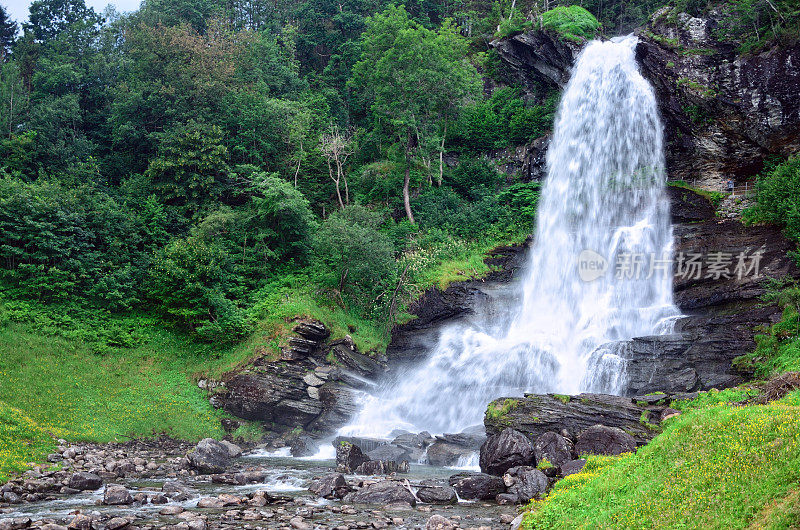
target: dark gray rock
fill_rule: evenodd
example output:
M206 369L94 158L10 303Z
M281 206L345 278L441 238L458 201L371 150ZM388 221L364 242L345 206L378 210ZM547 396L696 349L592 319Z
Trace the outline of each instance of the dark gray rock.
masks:
M304 433L297 436L297 437L290 441L290 452L293 457L303 457L316 455L319 450L319 446L313 438L307 434Z
M359 446L346 441L340 441L336 446L336 453L337 471L341 473L353 473L362 463L369 461L369 458L364 455Z
M522 466L509 469L503 477L504 482L507 487L507 495L513 496L516 503L526 503L533 499L539 499L543 498L549 486L550 482L543 472L533 467L527 466Z
M71 475L68 483L70 488L83 491L90 490L97 490L102 486L103 480L96 474L85 472L79 472Z
M402 448L407 452L410 461L418 461L422 456L426 447L435 440L429 433L424 432L419 434L407 433L398 435L392 442L392 445Z
M586 459L577 459L566 463L560 467L560 473L562 477L565 477L572 474L578 473L582 470L586 463Z
M480 449L480 467L483 472L498 476L502 475L510 468L535 464L533 444L525 435L511 428L506 428L498 434L490 436L483 444Z
M490 42L490 46L495 49L503 62L503 75L520 84L531 95L540 93L542 85L560 89L564 88L568 80L575 59L583 45L571 42L547 31L535 30Z
M493 499L498 495L505 492L505 485L502 478L482 473L468 472L464 472L453 475L449 478L448 482L457 492L460 498L467 500L488 500Z
M434 479L426 479L421 482L417 491L416 495L419 500L424 503L442 505L455 504L457 500L456 490L445 481Z
M416 505L416 500L414 496L404 485L399 482L388 480L368 485L355 492L349 494L344 498L344 502L355 504L378 504L382 505L395 504L407 504L412 506Z
M552 432L547 432L536 438L534 445L534 451L535 461L537 464L545 460L554 466L559 467L574 458L573 453L574 448L572 442L559 434Z
M580 455L594 454L599 455L618 455L627 452L631 452L636 450L636 441L631 435L619 428L602 425L594 425L580 434L575 445L575 451Z
M741 182L761 171L765 159L772 154L788 155L800 151L800 71L796 66L800 61L800 42L777 44L759 54L739 54L736 44L721 39L718 29L726 16L724 8L717 7L706 11L700 18L694 18L685 13L672 13L668 7L654 14L646 29L640 32L636 53L642 75L653 85L665 127L667 168L672 178L690 181L699 177L709 189L722 189L722 185L730 176ZM700 49L700 54L686 53ZM692 83L680 82L687 79Z
M482 429L481 432L468 432L445 434L436 437L436 440L448 444L474 450L478 450L487 438L485 433Z
M195 448L187 456L192 467L202 473L211 474L224 472L230 460L230 454L228 448L223 444L218 441L211 438L207 438L200 441Z
M341 473L333 473L312 481L308 489L317 496L327 498L343 498L350 490L350 489L344 477Z

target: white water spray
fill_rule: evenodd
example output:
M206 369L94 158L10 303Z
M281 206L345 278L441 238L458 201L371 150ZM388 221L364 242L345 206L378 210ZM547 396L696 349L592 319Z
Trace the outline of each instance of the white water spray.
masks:
M420 365L408 371L369 398L359 415L342 433L383 436L396 427L413 431L456 432L481 422L487 403L499 397L533 393L591 391L620 394L625 387L624 341L635 337L669 332L678 312L673 303L670 265L672 238L668 204L663 192L664 169L661 125L652 88L638 71L634 56L635 38L629 37L608 42L592 41L579 56L559 107L552 142L547 156L548 174L540 201L535 238L517 306L502 323L487 317L443 328L437 345Z

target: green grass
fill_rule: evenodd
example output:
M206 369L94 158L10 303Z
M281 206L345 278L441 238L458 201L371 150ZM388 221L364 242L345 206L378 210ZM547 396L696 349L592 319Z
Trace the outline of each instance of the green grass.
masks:
M781 321L769 327L766 333L758 334L755 338L757 346L755 351L736 359L735 364L740 367L753 370L757 377L764 378L790 371L800 371L800 334L797 330L800 326L800 317L794 307L788 306L784 310Z
M45 429L68 440L105 442L164 433L184 439L195 440L207 436L221 436L220 413L211 407L203 391L198 388L190 374L200 373L206 364L213 365L221 361L192 353L191 344L166 331L154 330L143 344L131 349L114 349L102 355L92 352L89 347L81 342L33 333L23 324L10 323L0 328L0 400L21 410Z
M0 483L7 481L10 477L19 474L29 467L29 463L41 461L56 448L52 435L27 416L19 409L0 401Z
M524 522L525 528L749 528L791 528L800 524L800 507L797 503L800 477L800 391L791 394L779 402L764 405L732 406L721 400L735 400L751 393L748 388L738 392L717 393L683 405L684 413L667 421L665 431L636 453L594 462L582 471L559 482L545 500L532 503Z
M726 194L722 192L705 190L706 189L697 188L690 185L686 182L681 180L676 181L671 181L667 183L670 186L689 190L709 200L714 207L717 208Z
M512 410L516 408L519 404L519 400L513 399L505 399L502 403L496 402L489 404L486 413L487 418L494 420L498 420L501 419Z

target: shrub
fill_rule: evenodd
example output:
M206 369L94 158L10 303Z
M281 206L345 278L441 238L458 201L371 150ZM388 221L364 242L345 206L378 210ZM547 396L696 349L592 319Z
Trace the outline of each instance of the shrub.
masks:
M315 274L320 284L329 289L333 296L343 306L346 299L366 313L377 309L385 301L383 296L394 283L396 275L396 264L394 258L394 248L389 237L377 229L382 221L380 216L360 205L352 205L332 214L322 225L313 240Z
M183 329L194 332L204 341L221 343L237 341L245 336L250 329L246 320L236 305L227 295L235 286L231 260L224 251L195 237L173 240L158 256L149 272L148 295L158 313L166 320Z
M518 88L506 87L494 91L490 98L464 108L451 128L452 132L449 142L451 149L463 152L479 152L526 143L545 134L551 129L558 101L558 92L553 92L540 104L527 104L522 98L522 91Z
M580 42L584 40L593 38L600 28L600 24L594 16L588 11L580 6L573 5L568 7L560 6L543 13L541 18L543 28L549 29L554 31L564 38L573 41Z
M800 156L795 156L765 172L758 180L756 186L756 204L744 211L744 220L751 223L758 222L764 222L778 225L784 228L787 236L800 244ZM800 263L800 255L795 251L794 256Z

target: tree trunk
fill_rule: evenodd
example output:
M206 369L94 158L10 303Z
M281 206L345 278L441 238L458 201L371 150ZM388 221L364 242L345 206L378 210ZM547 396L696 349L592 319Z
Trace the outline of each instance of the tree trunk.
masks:
M438 186L441 186L443 181L443 156L447 127L445 123L439 155L439 171Z
M415 225L415 220L411 209L410 202L410 194L409 190L410 182L410 160L407 159L404 181L403 190L403 196L405 211L408 218L411 223Z

